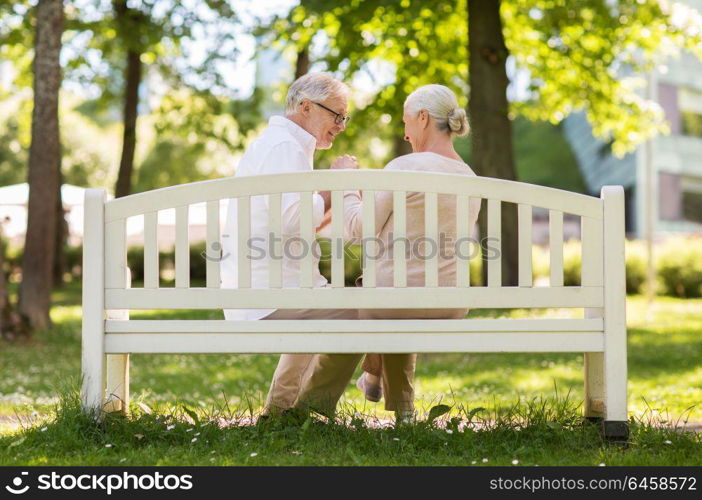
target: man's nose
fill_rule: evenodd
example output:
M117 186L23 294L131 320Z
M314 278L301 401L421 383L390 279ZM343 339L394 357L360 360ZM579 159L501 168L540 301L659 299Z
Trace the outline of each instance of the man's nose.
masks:
M340 132L345 130L346 128L346 122L345 120L338 124L337 123L337 128L338 126Z

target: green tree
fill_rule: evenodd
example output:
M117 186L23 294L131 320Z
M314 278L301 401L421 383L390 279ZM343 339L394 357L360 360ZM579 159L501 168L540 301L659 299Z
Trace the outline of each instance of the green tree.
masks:
M121 103L124 130L120 164L115 189L115 197L128 195L132 189L136 143L136 130L140 101L139 91L145 75L158 76L164 85L177 88L189 85L212 93L227 88L216 66L217 62L236 54L233 27L236 20L232 7L225 0L204 0L197 3L166 0L142 0L135 2L124 0L111 0L110 5L87 6L75 19L73 26L80 33L92 33L84 51L70 62L70 67L74 70L70 76L82 81L97 85L100 90L99 106L107 107ZM211 36L206 56L193 64L193 54L189 52L187 42L199 30Z

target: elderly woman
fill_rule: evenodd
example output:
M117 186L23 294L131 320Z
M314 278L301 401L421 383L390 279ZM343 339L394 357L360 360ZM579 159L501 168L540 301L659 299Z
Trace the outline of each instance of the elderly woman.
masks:
M404 106L405 139L411 144L413 153L394 159L386 166L386 170L424 171L468 175L476 175L456 152L451 141L453 137L468 134L467 114L458 104L455 94L447 87L440 85L427 85L416 90L407 97ZM364 374L359 384L368 399L378 401L380 394L381 378L386 410L394 411L398 420L407 421L414 418L414 396L413 379L417 354L373 354L367 356L363 366ZM301 391L295 406L299 408L312 408L325 414L332 414L361 357L355 354L325 354L317 357L311 374ZM453 319L466 317L467 308L455 309L372 309L359 311L359 319ZM378 192L375 201L376 232L385 250L392 249L393 219L393 192ZM410 247L417 247L415 242L424 237L424 193L408 193L406 200L406 234ZM445 235L444 241L456 242L456 196L440 195L438 199L438 230ZM361 238L361 199L358 193L347 193L344 198L345 226L349 238ZM440 253L438 265L439 286L456 286L456 260L451 247ZM379 256L376 262L376 286L393 286L393 255L389 252ZM407 261L407 286L424 286L425 261L422 255L410 255ZM471 229L475 223L480 206L480 199L471 199Z

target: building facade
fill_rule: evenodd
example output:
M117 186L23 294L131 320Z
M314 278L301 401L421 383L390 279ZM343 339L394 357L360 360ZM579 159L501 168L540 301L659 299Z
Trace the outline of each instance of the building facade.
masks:
M652 205L653 231L661 236L672 233L702 233L702 62L689 53L683 53L681 57L669 60L663 71L659 70L645 76L650 84L650 97L662 106L670 128L670 134L656 137L647 144L642 144L632 153L620 158L614 157L608 144L593 137L591 127L583 113L576 113L567 118L563 125L564 133L572 147L590 193L598 196L602 185L617 184L624 186L626 201L626 230L629 237L644 238L646 234L647 178L651 178L653 201Z

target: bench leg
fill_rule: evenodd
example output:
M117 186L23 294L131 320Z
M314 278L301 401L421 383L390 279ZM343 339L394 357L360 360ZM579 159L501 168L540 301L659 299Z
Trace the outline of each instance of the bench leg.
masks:
M600 352L584 353L584 366L585 378L584 415L586 419L593 421L600 421L604 418L605 404L604 363L604 354Z
M603 425L604 436L609 440L618 441L627 441L629 433L627 407L627 360L626 337L626 327L605 330L604 376L605 380L605 419Z
M105 355L101 353L96 353L92 355L87 355L84 351L83 355L82 372L82 386L81 393L83 410L90 412L94 412L98 418L102 410L104 399L105 375Z
M107 399L105 407L105 411L110 412L119 412L125 415L129 414L129 354L115 354L111 355L107 355Z
M129 414L129 354L107 354L106 399L105 412L119 412L125 415ZM129 320L129 310L107 310L107 319L114 320ZM127 273L126 280L129 287L131 283L129 268L127 268Z

